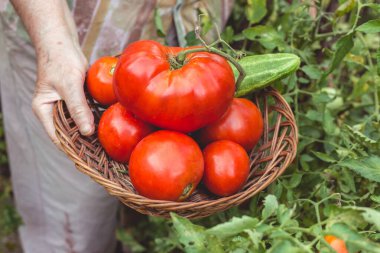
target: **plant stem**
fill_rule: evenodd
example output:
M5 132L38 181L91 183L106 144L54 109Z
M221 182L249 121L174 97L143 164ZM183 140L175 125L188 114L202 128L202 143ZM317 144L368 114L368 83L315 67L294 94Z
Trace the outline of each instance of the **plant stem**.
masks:
M375 116L378 121L379 119L380 111L379 104L378 89L376 79L374 72L374 65L372 61L371 54L366 42L363 36L359 31L357 34L357 35L367 50L367 57L370 68L369 67L370 71L373 83L374 83L374 101L375 111L373 115Z
M356 29L359 18L360 12L362 8L362 4L361 4L360 0L358 0L358 4L357 2L358 6L357 12L356 14L354 23L352 28L350 32L351 33L352 31L353 33L355 29Z
M244 70L238 62L231 56L215 48L211 47L204 47L202 48L198 48L190 49L182 51L177 55L176 59L179 64L182 64L185 60L187 55L192 53L203 52L207 52L219 55L231 62L237 69L239 72L239 76L236 82L236 89L239 87L243 79L245 78L246 74Z

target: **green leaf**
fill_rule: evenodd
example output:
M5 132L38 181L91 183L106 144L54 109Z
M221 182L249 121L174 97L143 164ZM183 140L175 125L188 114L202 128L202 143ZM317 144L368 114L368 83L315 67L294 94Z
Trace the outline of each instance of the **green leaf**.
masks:
M166 35L164 30L162 21L161 16L159 12L159 9L157 8L155 8L154 15L154 21L156 29L157 35L160 37L165 37Z
M346 124L345 125L345 129L347 129L351 135L355 140L356 141L363 144L365 146L369 146L374 148L378 146L379 144L378 142L365 135L359 131Z
M267 0L248 0L247 5L248 5L245 10L246 12L246 16L250 24L254 24L260 22L265 16L267 12L266 5Z
M375 225L378 231L380 231L380 212L370 208L361 208L362 211L363 209L362 215L365 220L370 223Z
M336 160L328 155L327 154L315 151L312 151L314 155L318 157L321 160L329 163L333 163L337 161Z
M281 48L286 46L284 42L284 35L273 27L271 26L260 25L253 27L243 30L243 34L247 39L259 41L265 48L272 50L276 48L277 47Z
M286 187L291 189L292 188L296 188L300 183L302 179L302 177L303 175L299 173L295 173L291 176L290 180L286 183Z
M323 119L323 128L326 133L333 136L337 136L340 132L340 130L338 126L336 125L335 121L336 119L328 109L327 108L324 110Z
M380 12L380 4L370 3L365 5L367 6L378 12Z
M348 13L354 8L356 0L348 0L339 6L335 13L336 16L339 17L340 17Z
M265 197L264 202L264 207L262 213L262 218L265 219L269 218L271 216L277 211L278 207L278 202L275 196L273 195L269 195Z
M251 229L255 228L255 227L259 221L257 218L253 218L248 216L242 216L241 218L235 217L234 217L229 221L215 226L207 230L206 229L206 233L215 235L222 238L230 236L239 234L240 233L247 229Z
M269 54L249 56L242 58L239 62L245 71L246 72L246 76L238 88L236 92L235 96L238 97L244 96L254 91L264 88L272 83L277 80L279 80L287 76L298 69L300 62L299 57L293 54L280 53L278 54ZM234 73L236 78L238 75L238 71L233 66Z
M133 252L137 252L135 253L141 252L145 252L146 249L140 244L135 240L131 234L122 229L118 229L116 232L116 236L118 240L122 242L124 246L125 245L129 247L128 248Z
M347 159L343 160L338 163L341 166L346 167L352 170L363 177L373 181L378 182L380 183L380 157L376 156L369 156L371 157L367 157L359 159Z
M171 213L171 217L173 222L175 232L177 236L179 241L183 244L186 252L191 253L207 253L208 251L205 244L206 238L204 231L206 230L202 227L192 223L188 220L174 213Z
M361 32L368 33L376 33L380 32L380 19L375 19L377 20L371 20L357 27L356 30Z
M301 68L301 69L304 73L312 79L316 79L315 80L320 78L322 74L320 70L316 67L311 65L306 65Z
M371 198L371 200L375 202L380 204L380 195L373 195L369 198Z
M287 225L288 223L293 225L293 222L291 222L295 220L291 220L291 218L294 214L294 212L296 209L295 205L292 209L287 208L285 205L281 204L278 209L277 212L277 216L278 220L283 227Z
M314 110L308 110L305 116L309 119L313 121L321 122L323 117L322 113Z
M290 241L288 240L279 240L266 252L271 253L278 253L293 252L291 253L303 252L300 248L294 247Z
M350 51L354 45L353 38L353 34L351 33L349 34L344 36L339 39L336 44L336 50L334 53L330 66L328 70L324 75L324 77L325 77L338 67L341 62L344 58Z

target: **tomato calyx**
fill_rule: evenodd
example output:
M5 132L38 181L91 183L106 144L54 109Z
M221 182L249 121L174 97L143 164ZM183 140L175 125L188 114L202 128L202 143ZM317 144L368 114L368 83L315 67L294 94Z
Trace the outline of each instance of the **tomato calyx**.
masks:
M181 201L189 197L189 196L192 192L194 186L193 183L189 183L184 189L181 195L178 199L180 201Z
M170 70L176 70L181 68L184 64L184 62L180 63L181 62L177 61L176 56L172 54L168 54L168 61L170 65Z
M213 47L209 46L203 46L205 47L200 47L187 49L180 52L178 54L175 58L174 61L180 65L182 67L184 63L188 54L200 52L206 52L218 55L222 57L233 64L239 72L239 76L236 82L236 89L239 87L242 81L245 77L246 75L245 71L235 58L224 52Z

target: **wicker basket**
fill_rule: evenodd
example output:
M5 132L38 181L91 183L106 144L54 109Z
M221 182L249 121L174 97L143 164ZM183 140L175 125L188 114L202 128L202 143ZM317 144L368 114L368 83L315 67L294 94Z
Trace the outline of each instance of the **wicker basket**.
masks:
M184 202L177 202L148 199L136 193L128 175L128 166L111 160L102 148L95 134L89 137L82 136L71 117L63 101L57 101L54 110L54 121L57 134L64 151L75 164L76 168L100 184L112 195L116 196L126 205L142 213L157 216L168 217L171 211L188 218L197 218L204 217L240 204L264 189L282 174L295 157L298 137L296 123L291 109L282 96L275 89L269 88L257 93L252 100L259 106L263 114L264 122L264 133L259 143L251 153L251 168L250 175L243 189L238 193L232 196L219 198L209 193L201 186ZM94 113L96 126L103 109L93 102L91 98L87 100Z

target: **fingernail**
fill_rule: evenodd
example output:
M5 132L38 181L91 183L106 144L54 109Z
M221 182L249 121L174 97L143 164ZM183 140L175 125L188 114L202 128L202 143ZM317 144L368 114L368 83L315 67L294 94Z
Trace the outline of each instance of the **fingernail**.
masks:
M89 124L84 124L81 129L81 133L84 135L89 135L93 133L93 126Z

